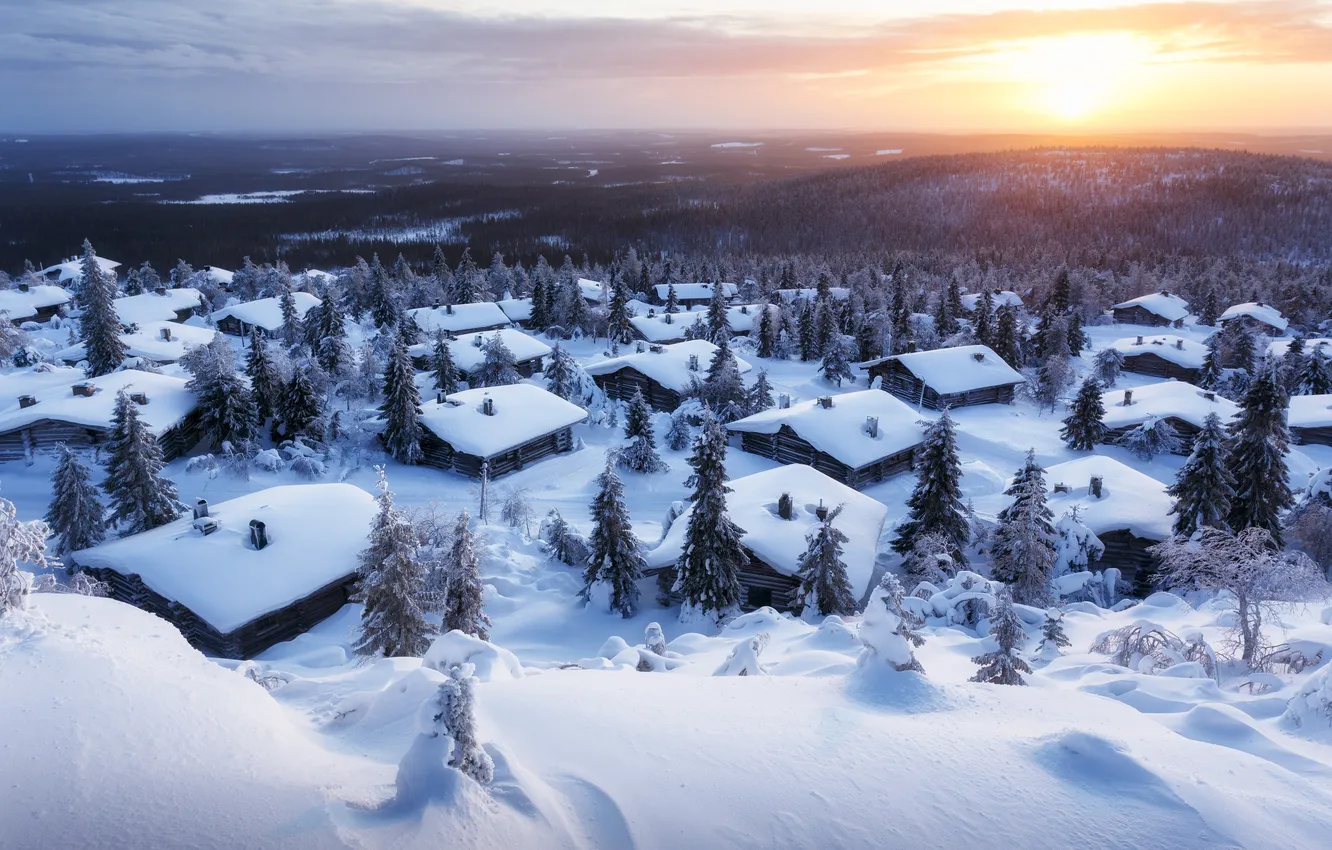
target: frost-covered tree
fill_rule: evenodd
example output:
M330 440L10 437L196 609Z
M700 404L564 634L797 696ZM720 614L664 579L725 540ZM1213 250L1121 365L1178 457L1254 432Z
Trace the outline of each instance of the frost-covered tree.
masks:
M1069 415L1064 419L1060 435L1067 446L1071 449L1083 451L1093 451L1096 445L1105 440L1106 428L1103 421L1105 414L1101 386L1096 379L1088 377L1083 383L1070 408Z
M126 345L120 336L122 330L115 306L117 284L114 275L104 274L97 261L97 256L90 242L85 238L81 265L82 281L80 299L83 309L79 324L80 340L84 343L88 377L95 377L111 373L117 369L126 357Z
M1293 393L1297 395L1320 395L1332 393L1332 367L1324 351L1325 345L1319 345L1314 347L1310 353L1304 360L1302 368L1294 382Z
M671 418L671 423L665 436L668 449L676 452L683 451L689 447L692 436L686 416L682 413L677 411Z
M1072 645L1064 630L1063 615L1056 610L1049 610L1042 627L1042 639L1038 649L1038 654L1046 658L1051 658L1059 655L1062 648Z
M137 406L123 390L117 395L113 416L112 429L106 443L107 475L102 485L109 498L109 523L119 523L125 534L134 534L155 528L176 519L181 510L174 483L160 475L164 465L162 449L156 438L139 417Z
M578 532L565 521L557 509L551 509L542 525L540 536L547 543L549 553L557 560L571 566L586 564L588 550L586 542Z
M1124 356L1116 347L1108 347L1099 351L1094 359L1093 368L1093 373L1097 382L1103 387L1113 387L1123 369L1124 363Z
M628 304L628 286L617 282L613 275L609 283L612 288L607 317L607 330L609 338L615 343L622 344L628 344L633 341L634 335Z
M52 497L45 519L51 534L57 538L53 553L58 557L65 557L71 552L97 545L105 539L104 511L96 487L91 483L89 470L74 452L62 444L60 461L52 476Z
M451 353L447 337L442 330L436 333L432 352L431 369L435 385L438 391L448 395L457 391L458 377L458 372Z
M842 544L848 541L848 536L833 524L842 511L842 506L826 511L817 527L806 536L807 550L799 557L797 576L800 582L795 605L820 615L850 615L855 613L857 605L842 556Z
M820 368L820 372L824 379L840 387L843 381L854 383L855 377L850 363L856 355L855 340L851 337L833 333L826 346Z
M567 350L557 343L553 350L550 362L547 366L544 373L548 390L563 399L577 403L582 399L578 399L577 364Z
M1159 454L1172 454L1179 453L1182 444L1180 435L1167 418L1161 417L1151 417L1139 425L1125 433L1118 442L1141 460L1147 461Z
M181 360L181 364L191 372L192 379L185 385L198 397L201 433L212 445L219 448L228 443L236 445L256 439L258 433L259 411L251 389L235 371L235 356L229 343L220 333L216 333L210 345L193 347Z
M299 313L289 279L283 279L281 289L278 297L282 321L281 338L284 343L289 346L294 345L299 342L303 335L302 319Z
M864 668L873 660L883 661L899 672L912 671L924 674L924 669L914 655L914 649L924 645L924 640L916 630L922 623L903 606L904 591L896 576L886 571L868 600L860 630L860 636L865 648L858 660L858 666Z
M470 253L470 247L465 247L457 268L454 272L453 277L454 281L452 295L452 303L459 304L467 304L479 301L480 271Z
M981 667L970 679L974 682L1009 685L1026 685L1021 674L1030 674L1032 670L1018 652L1027 639L1021 621L1014 610L1012 597L1005 591L999 596L997 612L991 622L991 634L997 645L997 649L973 658L972 662Z
M50 530L44 521L18 521L16 505L6 499L0 498L0 618L11 611L26 608L27 597L32 589L32 575L19 569L19 563L27 563L43 568L50 566L45 553Z
M945 409L937 420L928 427L924 441L917 453L916 468L917 482L908 501L909 517L897 527L897 534L891 545L894 551L904 556L913 550L916 536L926 533L941 534L950 544L950 556L958 565L967 563L963 551L970 541L971 534L967 511L960 489L961 468L958 456L955 428L949 412Z
M669 315L679 312L679 305L678 296L673 282L668 282L667 293L663 312Z
M361 657L418 657L424 655L436 630L426 619L423 604L426 594L427 565L417 556L419 541L411 520L394 504L383 467L377 467L379 510L369 536L369 545L360 555L358 593L364 605L355 651Z
M775 403L766 370L762 370L758 374L754 384L748 389L746 404L746 415L752 415L764 411L773 407Z
M708 334L707 338L715 343L724 335L729 337L730 331L728 320L728 306L725 294L725 288L721 282L715 282L712 287L707 319Z
M392 290L389 272L381 263L376 253L372 259L366 297L366 305L370 310L375 327L380 329L397 324L400 314Z
M473 675L474 667L471 663L452 666L447 672L447 678L441 683L434 701L436 712L432 717L438 734L447 737L451 742L447 764L482 785L489 785L494 779L494 763L479 742L476 729L475 688L477 680Z
M998 356L1010 366L1016 369L1021 367L1023 361L1022 354L1022 332L1017 311L1012 305L1004 305L997 310L996 326L992 348Z
M1237 532L1256 526L1268 531L1279 548L1283 542L1281 513L1293 505L1293 500L1285 458L1289 444L1286 411L1288 400L1273 369L1267 368L1256 375L1242 401L1240 414L1229 425L1231 440L1229 466L1235 478L1235 493L1228 518L1228 526Z
M251 336L251 344L247 354L245 372L250 382L250 391L254 402L257 424L261 424L276 414L281 398L282 380L268 346L267 339L261 328L255 327Z
M399 333L385 370L384 381L384 400L379 409L384 425L382 437L385 448L395 460L408 465L416 465L424 457L421 442L424 432L421 419L420 395L414 379L415 375L405 338Z
M818 355L817 334L815 316L815 310L810 301L806 299L797 320L798 337L800 356L801 361L815 360Z
M515 357L504 341L500 333L497 331L482 343L483 361L472 376L472 382L478 387L490 387L510 385L520 383L521 377L516 368Z
M696 442L689 463L694 471L687 484L694 488L692 513L688 521L683 549L677 565L677 575L674 590L684 595L680 620L708 619L717 622L739 608L741 589L738 575L749 559L740 541L744 532L731 520L727 506L725 462L727 439L720 422L710 414L705 414L702 432Z
M352 354L346 340L345 317L341 302L341 295L336 288L329 286L323 293L321 303L310 309L305 316L305 341L322 369L330 375L336 374L350 363Z
M1235 493L1234 487L1235 481L1230 469L1226 432L1219 416L1214 412L1207 415L1193 445L1191 454L1177 474L1175 481L1168 491L1175 500L1171 512L1176 518L1173 529L1175 534L1187 537L1202 527L1225 528Z
M1051 600L1051 582L1056 559L1053 514L1047 504L1044 470L1035 460L1034 450L1029 450L1023 467L1005 493L1014 500L999 513L997 526L991 537L991 546L994 578L1009 584L1015 601L1030 605L1047 605Z
M631 440L631 444L618 454L620 465L635 472L646 474L664 472L668 468L656 452L651 410L640 391L636 391L635 395L629 404L625 424L625 437Z
M825 295L816 299L814 306L814 338L813 342L812 359L824 356L829 346L836 337L840 335L838 308L829 295Z
M727 338L723 336L714 351L700 394L701 399L710 406L716 415L724 422L730 422L744 415L747 398L747 392L740 374L738 363L731 349Z
M761 305L757 326L757 338L758 342L757 353L759 357L767 359L775 356L778 337L776 322L773 317L774 309L766 305Z
M447 557L447 593L444 608L444 627L446 631L457 630L488 641L490 620L484 611L483 588L479 573L479 561L475 546L475 536L470 527L470 517L468 511L464 509L459 516L454 528L452 546Z
M632 530L629 513L624 501L623 485L616 473L613 454L608 453L606 465L597 479L598 491L591 504L592 532L588 540L591 550L584 575L583 599L589 602L603 590L609 597L609 609L628 619L637 613L639 598L638 583L642 577L645 565L641 552L641 545Z
M1198 319L1198 324L1203 326L1212 327L1216 325L1219 319L1220 311L1215 288L1209 287L1204 297Z
M994 348L995 325L994 304L993 297L988 289L980 294L972 315L972 334L978 343Z
M1252 376L1257 362L1257 351L1254 335L1238 322L1234 322L1225 330L1229 331L1231 350L1231 362L1234 368L1242 370Z
M1233 629L1241 660L1250 666L1254 663L1263 644L1262 628L1266 619L1275 614L1271 603L1309 601L1327 596L1328 587L1321 570L1305 553L1283 551L1271 533L1263 527L1253 526L1234 534L1227 530L1203 527L1191 538L1176 536L1148 549L1159 561L1165 586L1170 589L1225 591L1218 599L1234 605L1236 616Z
M1073 371L1070 361L1071 354L1067 339L1067 323L1065 317L1059 316L1050 320L1044 339L1041 362L1037 372L1037 378L1034 395L1039 407L1048 408L1053 411L1061 395L1073 380Z
M1207 350L1199 373L1198 384L1201 388L1214 391L1220 389L1224 381L1224 373L1221 363L1222 359L1220 347L1222 341L1220 333L1213 333L1206 342Z
M293 439L299 436L304 436L322 440L323 434L322 406L313 384L308 367L297 367L294 371L291 380L285 384L280 401L278 413L282 423L282 436L286 439Z

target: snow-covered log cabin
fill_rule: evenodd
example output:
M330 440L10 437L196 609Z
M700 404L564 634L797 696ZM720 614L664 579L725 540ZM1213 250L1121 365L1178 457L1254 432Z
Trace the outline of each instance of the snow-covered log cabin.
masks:
M1238 405L1212 392L1182 381L1167 381L1128 389L1111 390L1103 393L1102 400L1106 412L1103 421L1107 431L1105 443L1115 442L1131 431L1150 421L1166 420L1180 436L1180 454L1188 454L1206 416L1215 412L1224 424L1229 423L1239 412Z
M1113 567L1120 570L1124 580L1143 589L1155 567L1155 560L1146 550L1171 536L1173 518L1168 514L1174 504L1163 483L1109 457L1093 455L1049 467L1046 471L1046 479L1052 489L1047 502L1056 522L1076 507L1079 521L1093 532L1105 546L1105 551L1091 569L1098 570Z
M1111 306L1113 318L1116 323L1150 326L1181 327L1189 314L1188 302L1167 290L1160 291L1139 297Z
M169 288L162 286L151 292L119 298L114 301L117 318L125 326L136 324L141 325L156 321L167 321L183 323L202 309L205 302L199 290L192 288Z
M890 356L862 364L858 367L868 372L870 381L880 377L882 389L918 408L937 409L995 403L1006 404L1013 402L1016 387L1024 381L1023 377L986 345L971 345Z
M1236 322L1252 333L1260 333L1272 336L1283 336L1289 323L1277 308L1259 301L1232 305L1223 312L1219 320L1222 325Z
M450 336L502 328L510 325L510 320L495 302L475 302L473 303L449 305L413 309L406 311L428 337L441 330Z
M522 469L548 456L573 450L572 426L586 419L587 411L531 383L465 390L422 404L422 413L424 465L453 470L473 478L481 477L484 463L489 479Z
M17 324L27 321L46 322L56 315L63 306L71 301L72 295L62 287L53 285L33 285L25 281L18 281L12 289L0 290L0 315Z
M779 296L785 303L790 304L805 300L812 300L817 298L818 292L817 288L798 288L796 289L783 289L777 290ZM850 289L845 287L829 287L829 295L833 300L844 301L850 297Z
M526 327L532 318L532 298L510 298L495 302L512 324L521 327Z
M63 262L44 268L37 274L57 284L76 283L82 282L82 257L73 257ZM95 260L100 270L104 275L112 277L116 274L115 270L120 267L120 263L98 255Z
M215 336L214 329L169 321L154 321L135 326L137 330L119 335L125 345L127 357L141 359L160 366L178 362L190 347L209 344ZM86 359L86 348L84 342L76 344L57 352L53 356L62 362L73 365Z
M276 336L282 331L284 324L280 297L272 297L229 305L211 314L211 318L219 330L226 334L244 337L248 337L254 327L259 327L271 338ZM321 303L321 299L307 292L292 292L297 317L303 319L308 311Z
M650 343L671 344L685 341L685 331L700 319L705 323L709 322L710 306L705 306L669 314L653 308L645 314L632 317L630 322L637 337ZM776 310L773 305L739 305L727 307L727 326L731 336L747 336L753 332L763 309Z
M138 403L140 418L157 437L167 461L182 456L196 445L200 438L197 398L186 386L185 379L134 370L126 370L91 379L83 379L44 391L39 395L22 395L0 412L0 460L22 459L32 450L51 448L58 444L98 446L103 443L113 427L112 419L116 396L122 388Z
M677 304L683 308L689 308L707 305L712 299L714 286L721 285L724 299L730 301L738 295L738 285L731 283L715 284L707 281L706 283L674 283ZM656 304L663 305L667 303L669 296L670 284L657 284L652 291Z
M844 507L834 526L848 536L841 555L855 599L864 597L874 570L878 540L888 516L887 507L806 465L791 464L729 481L728 511L731 518L744 533L740 541L751 558L747 567L740 572L740 583L745 593L742 606L746 611L765 606L789 611L795 607L800 556L808 549L806 538L822 522L822 511ZM674 521L659 546L645 554L647 576L674 569L682 553L692 507Z
M72 553L71 562L108 585L111 597L160 616L175 625L195 648L214 656L237 659L250 658L277 643L293 639L335 613L348 602L357 577L358 559L378 508L372 495L344 482L273 487L213 505L197 502L193 513L155 529Z
M523 378L530 378L534 373L542 370L544 358L552 353L552 348L537 339L516 329L503 328L498 330L461 335L449 342L450 354L462 378L468 381L485 360L484 344L498 335L514 357L516 370ZM428 339L408 349L416 368L420 370L430 370L435 344L433 340Z
M1314 444L1332 446L1332 395L1291 396L1288 414L1288 427L1296 444Z
M779 406L733 422L726 426L729 433L740 435L742 450L788 464L806 464L848 486L859 489L910 469L915 449L924 441L918 413L898 399L875 388L808 400L784 408Z
M1022 299L1015 291L995 289L990 294L995 309L1006 306L1020 308L1025 305ZM980 301L982 293L969 293L961 295L962 308L968 313L974 312Z
M706 340L692 340L671 345L650 345L647 350L601 361L586 366L585 370L610 398L629 402L639 390L652 408L659 411L672 412L677 409L697 382L701 383L706 377L708 367L717 347ZM752 368L748 362L737 357L738 370L743 374Z
M1123 371L1167 379L1195 382L1199 379L1207 351L1207 346L1196 341L1173 335L1128 337L1117 340L1110 346L1120 352L1124 359Z

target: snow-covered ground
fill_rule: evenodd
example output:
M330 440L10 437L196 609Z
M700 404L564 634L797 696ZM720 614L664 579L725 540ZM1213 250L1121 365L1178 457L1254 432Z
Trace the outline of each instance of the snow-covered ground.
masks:
M1196 631L1219 647L1229 614L1214 603L1159 594L1124 611L1068 605L1064 620L1072 646L1055 660L1034 660L1028 689L972 684L972 657L993 648L990 639L939 618L927 623L918 656L927 677L860 667L856 617L813 624L763 609L739 618L714 635L680 625L645 581L642 611L630 620L578 605L582 571L552 561L522 529L482 526L482 574L494 648L464 641L439 647L433 662L391 658L358 665L350 655L361 609L351 604L309 632L249 663L207 661L162 620L111 600L38 593L25 613L0 620L0 774L0 847L121 847L967 847L1319 848L1332 836L1332 718L1286 716L1287 702L1325 673L1332 650L1332 617L1320 604L1284 607L1271 633L1324 656L1302 673L1252 677L1226 666L1218 683L1187 666L1153 674L1115 665L1090 647L1104 632L1144 620L1182 636ZM399 764L415 741L420 708L440 684L439 659L478 662L480 737L496 764L496 781L485 790L454 774L406 775L415 790L394 797ZM1000 494L1030 448L1044 467L1077 459L1058 439L1060 416L1022 403L955 410L965 494L983 516L1003 505ZM538 516L554 508L584 532L605 449L622 444L620 429L593 421L573 427L579 450L540 461L491 484L492 505L511 489L526 488ZM668 473L623 476L635 531L648 547L658 544L671 504L688 496L686 454L662 450ZM398 506L475 511L480 485L452 473L386 463ZM167 467L183 501L220 501L301 479L255 469L249 481L186 472L184 458ZM0 493L16 503L22 520L43 516L54 460L40 455L33 464L0 463ZM795 401L866 388L863 377L838 389L816 377L813 363L761 360L739 342L738 352ZM674 657L670 672L642 673L611 660L642 640L649 622L660 622ZM909 472L864 491L889 509L879 552L901 519L913 481ZM768 676L715 676L733 650L762 633L770 637L760 657ZM1162 454L1145 463L1117 446L1098 451L1166 484L1185 458ZM1293 485L1332 462L1332 447L1297 446L1288 457ZM374 492L376 454L327 476ZM770 469L777 464L731 447L726 464L731 479ZM1095 349L1149 329L1088 327ZM586 339L565 345L585 365L608 357L604 345ZM245 673L262 670L286 682L269 693ZM1157 383L1155 378L1124 373L1118 388ZM50 330L49 346L65 345L68 330ZM1034 655L1041 630L1031 627L1026 652ZM1189 326L1178 333L1200 341L1207 330Z

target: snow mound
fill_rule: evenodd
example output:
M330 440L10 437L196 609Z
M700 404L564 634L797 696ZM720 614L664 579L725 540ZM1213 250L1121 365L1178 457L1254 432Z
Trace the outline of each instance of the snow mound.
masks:
M457 630L452 630L436 638L422 660L425 667L445 673L452 667L466 663L474 665L474 676L482 682L521 678L524 674L517 656L503 648Z

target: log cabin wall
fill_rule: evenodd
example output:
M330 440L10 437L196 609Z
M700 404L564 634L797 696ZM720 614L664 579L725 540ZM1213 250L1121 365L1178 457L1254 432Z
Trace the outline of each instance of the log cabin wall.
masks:
M422 465L454 471L472 478L480 478L483 461L489 463L488 475L491 479L520 470L553 454L567 453L573 449L572 428L567 427L520 444L506 451L484 458L471 454L456 451L451 445L426 428L421 443L423 454Z
M594 381L610 398L623 401L631 401L637 391L641 391L645 399L654 410L670 413L675 411L683 401L683 395L677 391L667 388L635 369L627 366L612 373L593 376ZM700 371L700 381L707 374Z
M1126 529L1114 531L1098 533L1097 536L1105 547L1101 559L1094 564L1092 568L1099 570L1111 567L1119 569L1124 580L1135 587L1139 593L1151 585L1152 577L1158 568L1155 558L1147 551L1148 547L1162 541L1138 537Z
M817 449L797 434L789 425L783 424L777 433L771 435L746 432L741 432L741 450L787 464L807 464L855 490L885 480L894 475L911 469L915 447L885 457L862 467L854 468Z
M1152 312L1141 305L1135 305L1129 308L1120 308L1112 310L1113 318L1116 323L1163 327L1178 327L1180 323L1170 321Z
M1171 425L1180 436L1180 449L1172 454L1187 455L1191 453L1193 446L1200 428L1189 422L1174 416L1161 417ZM1117 428L1107 430L1102 444L1118 444L1123 437L1140 426L1136 425L1128 425Z
M889 360L871 367L867 370L871 383L876 376L882 378L881 388L913 407L920 406L937 411L946 406L955 408L983 404L1011 404L1014 398L1016 384L1006 384L949 394L941 394L924 383L897 360Z
M1320 427L1291 427L1290 431L1296 444L1314 444L1332 446L1332 426L1322 426Z
M1201 369L1182 366L1159 356L1153 352L1148 351L1138 354L1124 354L1123 371L1167 379L1173 379L1196 384L1200 376Z

